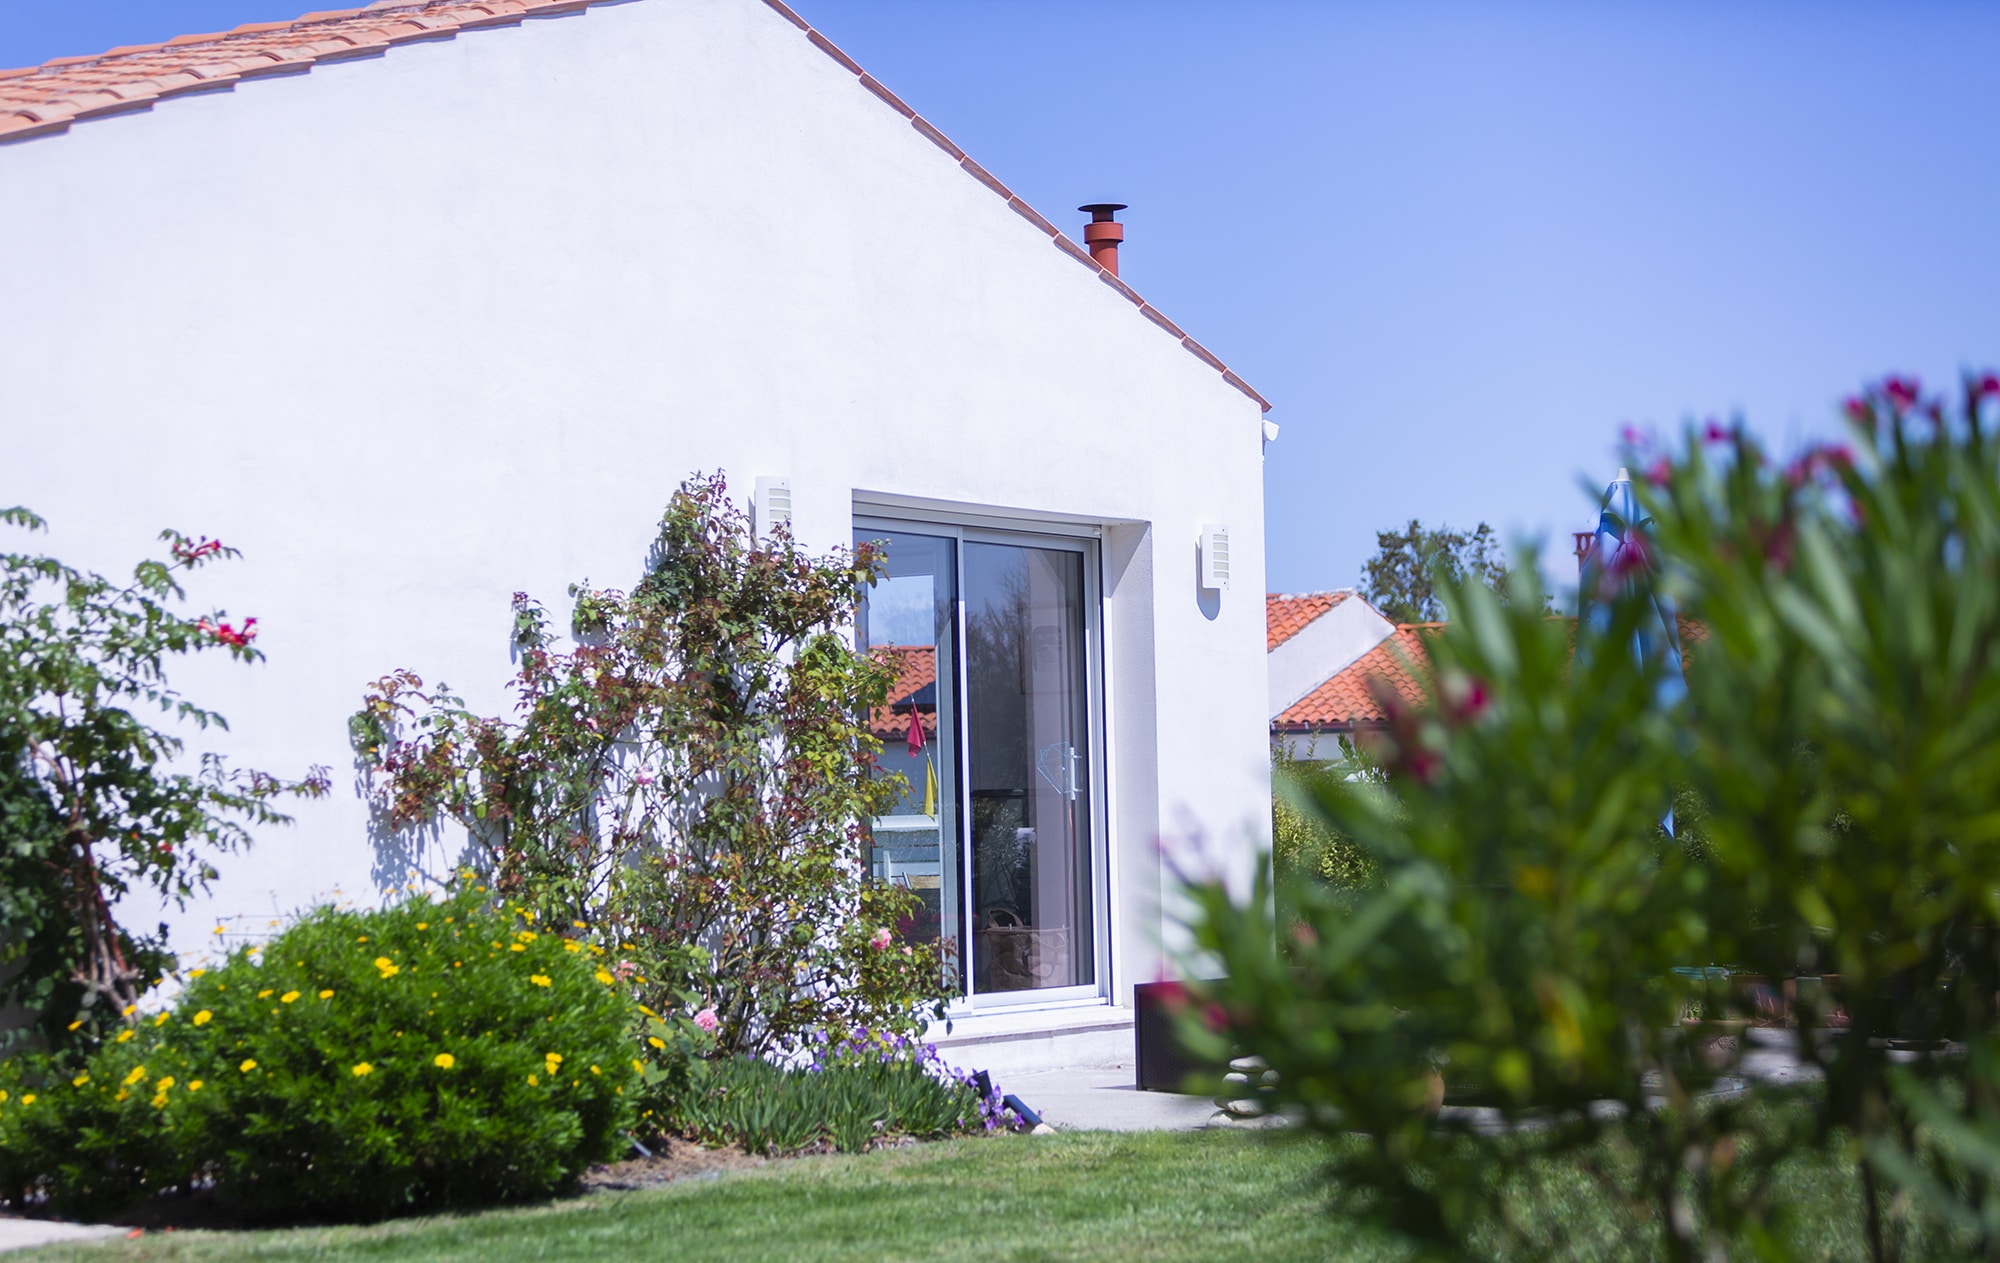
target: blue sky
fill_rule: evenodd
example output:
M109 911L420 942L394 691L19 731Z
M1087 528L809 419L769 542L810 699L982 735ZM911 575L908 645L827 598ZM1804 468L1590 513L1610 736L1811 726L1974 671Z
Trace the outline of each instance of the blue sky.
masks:
M1929 2L1490 4L1135 0L795 0L802 14L1052 219L1073 229L1080 202L1127 201L1124 276L1270 398L1283 434L1267 455L1269 581L1282 591L1354 584L1377 530L1413 518L1555 539L1550 573L1566 579L1567 534L1591 513L1580 483L1607 481L1619 428L1737 414L1782 446L1833 431L1836 400L1865 378L1896 369L1939 382L2000 359L2000 96L1990 86L2000 4ZM303 13L298 0L0 0L0 66Z

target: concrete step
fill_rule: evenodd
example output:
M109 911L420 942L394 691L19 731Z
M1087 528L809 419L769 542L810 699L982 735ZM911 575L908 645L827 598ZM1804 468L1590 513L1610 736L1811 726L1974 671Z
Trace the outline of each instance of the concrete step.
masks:
M1069 1069L1131 1067L1134 1057L1134 1023L1131 1009L1103 1004L1091 1006L976 1014L933 1025L926 1037L950 1065L969 1070L987 1070L998 1082L1010 1075Z

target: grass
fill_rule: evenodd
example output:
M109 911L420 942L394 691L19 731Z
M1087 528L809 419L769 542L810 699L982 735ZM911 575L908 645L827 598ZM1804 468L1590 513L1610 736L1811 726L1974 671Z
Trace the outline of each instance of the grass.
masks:
M520 1208L359 1226L247 1232L179 1232L86 1246L54 1247L27 1257L37 1260L481 1260L585 1260L662 1257L684 1262L959 1260L995 1263L1068 1260L1399 1260L1411 1257L1398 1244L1329 1209L1316 1177L1323 1149L1272 1134L1212 1131L1191 1133L1093 1133L965 1139L863 1155L814 1157L644 1191L597 1194ZM1583 1175L1561 1169L1539 1184L1530 1215L1555 1228L1561 1247L1540 1258L1643 1257L1632 1230ZM1800 1258L1843 1259L1863 1257L1852 1175L1818 1160L1793 1170L1786 1190L1808 1231L1795 1244Z
M709 1180L468 1215L403 1220L379 1225L231 1233L179 1232L89 1246L56 1247L27 1256L35 1260L236 1260L240 1259L565 1260L662 1257L682 1263L928 1259L991 1263L1089 1259L1208 1260L1230 1257L1276 1260L1400 1258L1393 1247L1357 1243L1354 1226L1327 1219L1313 1185L1315 1154L1307 1146L1263 1144L1258 1136L1233 1133L1073 1133L1049 1137L1008 1136L957 1140L865 1155L804 1158Z

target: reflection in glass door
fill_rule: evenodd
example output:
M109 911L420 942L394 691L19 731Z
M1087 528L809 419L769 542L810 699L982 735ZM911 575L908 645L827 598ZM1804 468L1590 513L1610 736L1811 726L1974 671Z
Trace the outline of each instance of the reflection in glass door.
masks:
M865 595L859 629L862 645L887 652L898 673L887 703L870 717L885 773L902 773L910 787L892 812L872 821L869 863L874 875L916 891L930 918L905 932L941 943L957 984L973 997L1095 986L1097 976L1090 750L1089 587L1084 546L1019 542L943 528L861 527L855 538L886 542L889 573Z
M1089 861L1086 690L1083 650L1083 556L1075 551L967 541L964 552L973 980L976 993L1087 985L1094 980Z
M899 532L861 532L857 538L885 540L889 572L865 595L858 628L860 646L886 654L897 673L885 705L870 716L870 731L884 744L879 761L883 774L901 774L909 786L898 805L871 823L867 862L875 878L914 890L924 908L920 922L902 931L917 941L942 943L949 978L962 987L960 909L956 694L957 540Z

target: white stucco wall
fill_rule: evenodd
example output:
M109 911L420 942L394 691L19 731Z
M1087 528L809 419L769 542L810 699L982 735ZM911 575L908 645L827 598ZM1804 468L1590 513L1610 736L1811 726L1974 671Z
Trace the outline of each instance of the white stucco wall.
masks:
M125 571L164 525L223 538L246 558L197 576L193 597L257 617L269 663L250 670L217 661L176 666L176 684L230 716L232 758L287 776L331 764L337 792L231 860L211 902L169 917L181 947L199 946L217 917L275 917L331 893L372 899L376 883L344 727L366 682L399 666L451 683L478 710L503 709L510 593L525 589L560 613L569 581L629 584L669 491L690 471L723 468L745 496L757 474L790 476L799 537L819 547L848 541L857 489L1105 522L1117 982L1151 978L1162 877L1154 837L1197 827L1239 875L1268 830L1259 408L1023 220L758 0L634 0L240 85L0 149L0 502L29 504L53 522L42 545L77 564ZM1237 586L1205 604L1195 585L1195 532L1207 520L1231 527Z

